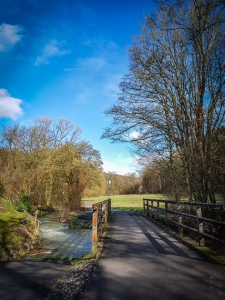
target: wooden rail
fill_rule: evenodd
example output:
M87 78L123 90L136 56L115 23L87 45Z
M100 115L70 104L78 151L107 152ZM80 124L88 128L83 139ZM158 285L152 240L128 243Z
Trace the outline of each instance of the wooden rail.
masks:
M103 201L92 205L93 212L92 221L92 252L95 256L97 254L97 250L98 242L100 242L101 241L104 230L106 227L107 221L109 216L111 212L111 199L108 199Z
M183 235L183 230L195 232L197 236L199 241L200 246L205 246L205 241L204 237L215 240L221 243L225 243L225 204L213 204L207 203L187 202L183 202L177 203L173 201L163 200L147 199L143 199L143 203L144 213L153 218L165 223L166 224L170 223L174 224L178 230L180 235Z

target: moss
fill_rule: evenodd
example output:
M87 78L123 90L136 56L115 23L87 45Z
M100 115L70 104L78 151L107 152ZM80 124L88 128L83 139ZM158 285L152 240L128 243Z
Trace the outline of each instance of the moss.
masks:
M71 219L69 223L69 227L72 229L92 229L92 220L79 220L77 219L78 217L81 213L73 213L71 217Z
M42 217L50 214L50 212L45 210L39 210L38 217Z
M195 248L206 257L211 261L215 263L219 264L224 267L225 267L225 256L221 255L217 255L211 248L207 247L200 247L195 245Z
M4 203L6 211L7 212L15 213L14 212L16 211L11 201L9 200L4 199Z
M0 260L18 259L24 258L25 253L29 250L24 247L24 243L33 239L33 236L30 230L29 226L21 225L21 221L27 217L27 213L19 213L15 211L0 213Z
M201 255L210 261L219 265L224 268L225 268L225 256L223 255L218 254L217 252L209 247L205 246L206 247L200 247L198 242L197 241L192 239L189 237L179 237L188 244L191 248L195 250Z
M80 265L88 261L92 261L96 260L95 256L91 253L90 253L86 255L81 258L77 259L76 258L73 265L75 266ZM73 268L72 266L71 268Z

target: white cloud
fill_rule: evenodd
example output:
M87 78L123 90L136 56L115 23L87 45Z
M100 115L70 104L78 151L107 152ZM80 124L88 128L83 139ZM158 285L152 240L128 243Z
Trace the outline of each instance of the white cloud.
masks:
M42 51L41 55L37 57L35 62L34 65L37 66L41 64L48 64L49 62L49 58L54 57L60 57L68 54L72 51L68 50L63 50L61 49L62 45L63 44L54 39L52 40L46 44Z
M13 48L15 44L19 42L22 39L23 35L22 36L23 28L19 25L13 25L2 23L4 24L0 25L0 52L6 52Z
M123 158L123 154L119 155L118 154L117 158L112 161L108 161L103 159L103 170L108 173L111 172L115 172L115 173L120 175L124 175L128 173L136 173L137 171L138 165L135 159L130 157L131 158Z
M133 131L129 136L131 140L134 140L139 138L140 137L140 133L136 132L138 131Z
M13 120L15 120L23 114L23 112L20 106L22 103L23 102L19 99L11 97L11 96L6 89L0 89L0 118L5 118L3 117L9 118Z

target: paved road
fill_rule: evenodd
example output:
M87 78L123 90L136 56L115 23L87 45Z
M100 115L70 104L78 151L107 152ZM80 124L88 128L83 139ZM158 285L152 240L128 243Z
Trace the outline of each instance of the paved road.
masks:
M108 234L108 238L102 256L95 265L90 276L89 282L83 288L79 295L73 297L73 299L82 300L151 300L174 300L178 299L187 300L192 300L199 299L210 300L225 299L225 273L214 265L205 261L195 253L188 248L175 237L166 230L157 226L145 218L132 213L115 211L111 220Z
M64 274L68 270L69 266L61 263L45 262L41 262L22 261L18 262L0 262L0 300L41 300L47 293L52 287L56 280Z

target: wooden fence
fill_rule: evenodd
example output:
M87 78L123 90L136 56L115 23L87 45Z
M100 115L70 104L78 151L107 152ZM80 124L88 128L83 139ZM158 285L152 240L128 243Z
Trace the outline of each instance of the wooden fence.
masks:
M174 224L178 231L180 235L183 235L183 231L192 232L199 242L200 247L205 245L205 238L211 239L221 243L225 243L225 204L211 204L207 203L187 202L183 202L177 203L173 201L161 200L147 199L143 199L143 203L144 213L159 221L169 225L170 224Z
M93 254L97 254L97 250L98 242L100 242L102 238L102 236L106 227L107 221L109 216L111 212L111 199L108 199L103 201L92 205L93 212L92 221L92 252Z

